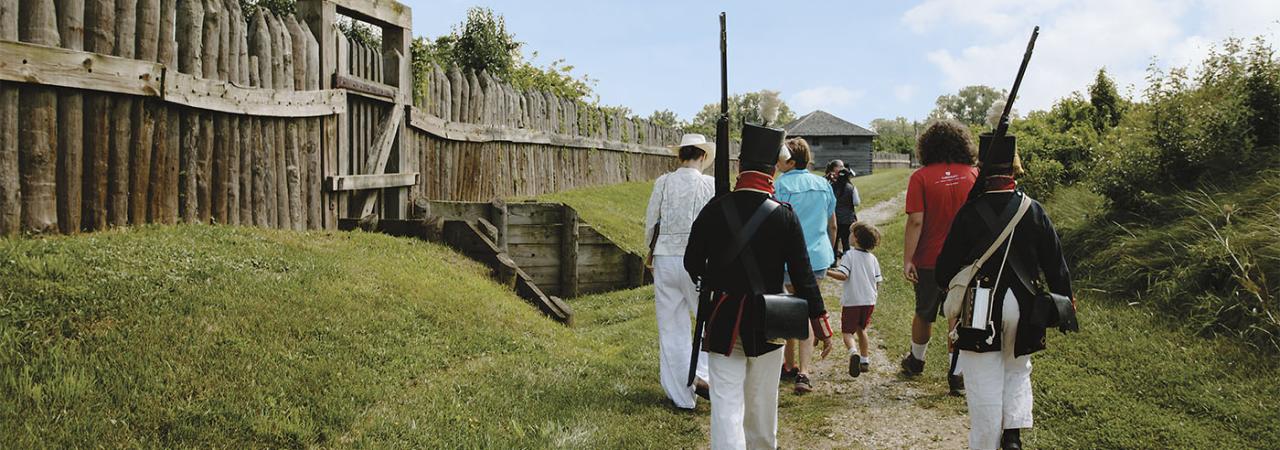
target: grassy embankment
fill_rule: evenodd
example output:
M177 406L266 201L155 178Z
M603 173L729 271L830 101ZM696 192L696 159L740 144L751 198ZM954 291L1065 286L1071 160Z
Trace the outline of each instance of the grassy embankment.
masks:
M304 233L210 226L183 226L130 229L70 237L0 240L0 443L10 448L71 447L398 447L415 448L482 447L502 448L648 446L686 448L701 439L697 424L669 408L656 382L656 347L651 340L653 321L646 289L575 301L579 326L573 330L556 324L483 276L484 269L442 246L366 233Z

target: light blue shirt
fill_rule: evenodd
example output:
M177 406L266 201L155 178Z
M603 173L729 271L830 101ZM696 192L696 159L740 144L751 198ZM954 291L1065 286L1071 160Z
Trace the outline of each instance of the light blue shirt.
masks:
M803 230L811 267L813 271L824 270L834 262L834 254L828 231L828 224L836 206L836 199L829 183L824 178L814 175L803 169L796 169L779 176L775 181L775 195L778 200L790 204L799 220Z

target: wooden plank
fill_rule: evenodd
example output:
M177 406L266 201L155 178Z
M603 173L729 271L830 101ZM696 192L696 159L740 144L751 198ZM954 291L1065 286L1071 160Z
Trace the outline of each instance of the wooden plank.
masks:
M608 265L622 267L625 265L626 257L627 253L620 250L616 247L611 245L580 245L578 253L578 263L582 265Z
M665 147L655 147L583 136L578 136L530 129L512 128L460 122L447 122L443 119L433 116L418 108L412 108L409 125L419 130L441 138L457 141L482 143L487 142L505 142L525 144L538 144L562 147L585 148L636 153L641 153L674 157Z
M394 103L398 95L399 91L396 87L358 77L339 73L334 75L334 81L333 86L337 89L346 89L356 93L364 95L374 99Z
M552 243L548 244L520 244L522 245L509 244L508 254L522 267L538 267L551 266L560 267L560 253L561 249L559 243Z
M329 192L344 191L353 191L411 186L417 183L420 175L417 171L410 173L386 174L358 175L332 176L326 178L324 186Z
M135 95L156 96L161 92L164 67L157 63L103 55L95 53L20 42L0 41L0 80L52 86L66 87Z
M511 225L536 225L559 224L561 219L561 213L559 209L559 204L547 203L510 203L508 207Z
M341 13L348 16L381 25L389 25L407 29L412 29L412 13L410 7L393 0L326 0L336 5Z
M206 79L171 70L158 63L103 55L90 52L72 50L20 42L0 41L0 80L42 85L65 87L120 94L163 97L166 102L200 109L237 114L276 117L314 117L343 113L346 105L346 92L338 89L307 91L245 88L229 82L213 79Z
M523 244L540 244L544 243L548 244L558 242L563 233L561 224L555 223L553 224L531 225L509 225L508 230L508 243L512 245ZM582 242L581 237L578 242Z
M344 113L346 109L346 92L339 89L306 91L297 91L264 88L252 89L221 81L203 79L180 73L168 72L164 87L164 97L167 102L195 108L228 113L270 117L317 117Z

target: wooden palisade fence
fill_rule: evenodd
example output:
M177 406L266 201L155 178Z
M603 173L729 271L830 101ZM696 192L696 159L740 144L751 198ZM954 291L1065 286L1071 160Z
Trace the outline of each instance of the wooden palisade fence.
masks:
M409 7L387 0L299 0L297 15L278 16L265 10L242 11L238 0L0 0L0 234L90 231L142 223L214 223L294 229L337 229L338 220L374 216L390 219L409 218L413 199L483 201L503 196L532 195L583 186L653 178L673 167L675 159L659 146L679 140L679 131L605 112L598 108L535 91L520 90L485 73L468 73L455 68L433 68L415 83L408 59L411 30ZM381 28L381 48L370 48L346 38L335 25L342 15Z

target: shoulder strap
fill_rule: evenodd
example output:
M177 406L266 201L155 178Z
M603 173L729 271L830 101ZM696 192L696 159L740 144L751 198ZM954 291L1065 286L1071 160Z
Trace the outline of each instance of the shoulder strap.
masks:
M1006 240L1023 216L1030 205L1030 200L1024 195L1019 195L1020 200L1013 216L1005 225L998 235L984 253L974 262L974 266L981 267L990 257ZM982 205L976 205L979 209L981 214Z
M722 203L727 225L731 234L734 238L733 242L720 260L719 264L727 265L740 255L745 269L752 293L758 295L765 294L759 270L755 263L754 253L747 245L765 219L777 208L779 202L766 198L753 214L746 225L742 227L735 202L729 199Z
M1029 293L1036 294L1037 290L1032 285L1032 279L1028 273L1024 264L1022 264L1020 254L1012 251L1008 258L1017 279L1020 283ZM994 210L989 204L983 204L978 206L978 213L990 229L994 231L999 224L998 219L995 215ZM1029 202L1023 194L1024 201Z
M741 223L736 205L732 198L726 198L721 204L723 205L722 212L724 213L729 230L734 239L722 254L718 261L723 265L733 261L743 251L762 223L780 205L777 201L767 198L761 203L745 225Z

